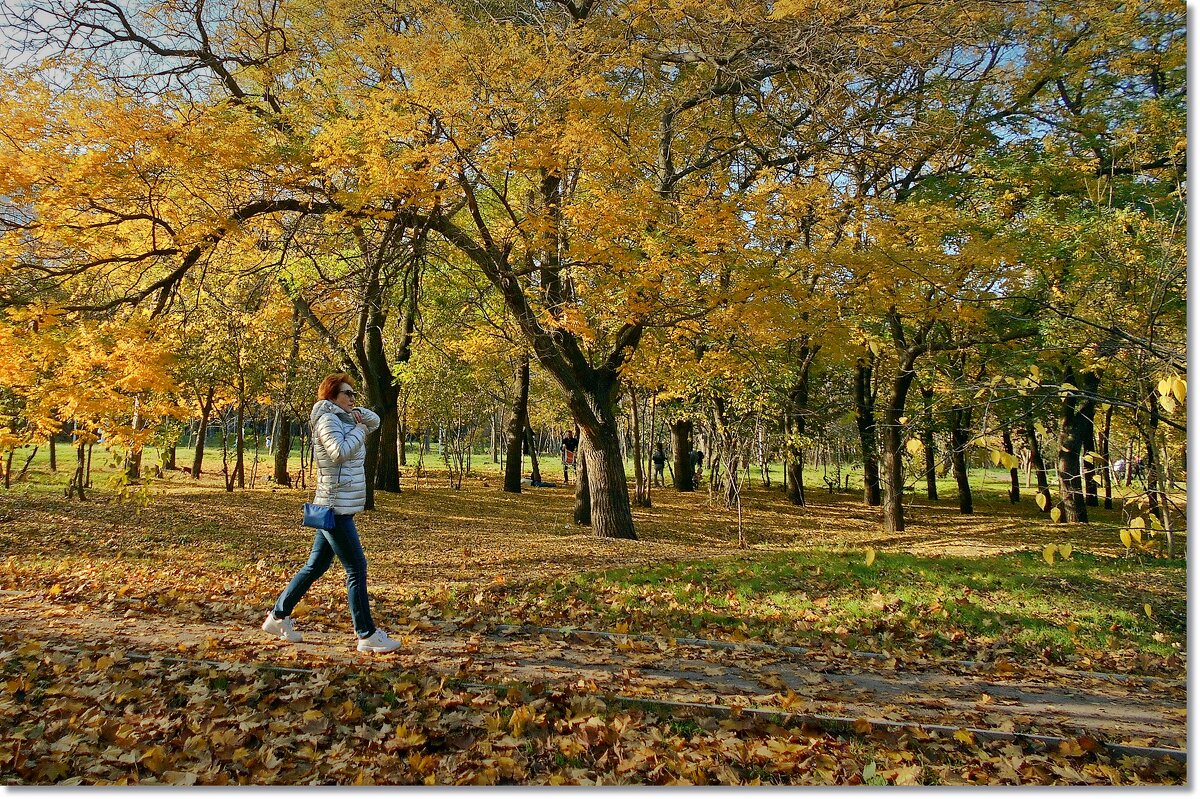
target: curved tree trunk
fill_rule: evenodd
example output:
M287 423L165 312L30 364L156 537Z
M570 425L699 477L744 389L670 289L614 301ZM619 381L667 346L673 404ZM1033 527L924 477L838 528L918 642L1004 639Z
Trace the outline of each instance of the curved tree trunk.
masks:
M208 427L214 402L215 386L210 386L207 395L201 405L201 416L197 432L191 475L192 479L198 479L201 473Z
M559 267L560 244L565 234L558 223L561 212L562 179L560 175L546 173L540 185L540 201L553 224L544 239L546 245L540 254L540 278L536 288L543 305L532 305L533 291L526 293L527 279L515 271L509 251L492 237L471 185L463 185L467 211L479 235L478 239L445 214L429 220L439 234L476 264L499 292L540 364L557 382L580 432L581 467L580 484L585 469L592 530L598 537L636 539L617 426L616 403L620 369L635 352L645 331L644 320L627 321L612 337L611 351L597 362L585 349L579 336L567 325L566 312L574 289ZM521 268L536 268L533 257L521 263Z

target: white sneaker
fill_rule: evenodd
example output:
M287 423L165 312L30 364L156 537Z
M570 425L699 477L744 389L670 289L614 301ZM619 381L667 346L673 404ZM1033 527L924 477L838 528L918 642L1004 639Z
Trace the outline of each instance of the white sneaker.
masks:
M357 646L358 651L367 652L385 653L395 651L401 647L402 643L391 638L382 630L377 628L375 632L370 636L366 638L359 639Z
M270 610L262 626L263 630L284 640L292 642L298 642L302 641L302 635L294 629L294 622L291 616L284 619L276 619Z

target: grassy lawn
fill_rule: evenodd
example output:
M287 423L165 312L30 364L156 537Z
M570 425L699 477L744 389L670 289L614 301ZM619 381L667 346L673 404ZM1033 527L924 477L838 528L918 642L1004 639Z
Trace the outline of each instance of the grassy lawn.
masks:
M892 652L902 656L1043 658L1051 663L1132 668L1176 660L1186 642L1186 575L1183 561L1134 561L1082 553L1050 566L1037 553L1021 552L979 558L919 556L905 553L880 554L869 567L861 554L810 549L802 553L775 553L591 572L513 589L494 589L488 599L510 620L734 640L763 640L805 646L836 642L853 649Z
M634 509L639 542L598 540L572 524L573 486L528 490L517 496L499 491L499 467L480 457L461 491L449 490L444 473L430 471L417 481L406 466L401 495L378 494L378 510L358 517L371 565L373 591L386 604L439 616L815 646L828 644L916 657L1017 658L1088 668L1182 673L1186 631L1186 562L1128 554L1119 539L1123 510L1092 509L1092 524L1053 524L1026 495L1018 505L1008 503L1006 473L975 471L976 513L961 516L950 482L938 503L909 494L907 531L886 537L879 528L878 509L864 507L857 491L831 492L809 485L809 506L797 508L753 480L742 499L747 548L737 546L737 516L703 491L686 494L656 488L653 507ZM134 575L147 592L236 581L247 605L264 606L307 554L309 533L297 524L298 507L310 494L263 482L270 463L261 460L256 488L226 492L221 474L207 471L199 481L175 471L121 498L111 486L119 464L96 448L94 489L87 504L62 499L66 463L51 476L39 451L27 479L0 495L0 574L10 583L75 585L82 594L111 574ZM323 581L313 595L316 612L344 613L337 581ZM1071 543L1072 558L1047 565L1040 551L1047 544ZM219 469L220 450L209 450L205 464ZM865 562L868 547L879 552L872 566Z

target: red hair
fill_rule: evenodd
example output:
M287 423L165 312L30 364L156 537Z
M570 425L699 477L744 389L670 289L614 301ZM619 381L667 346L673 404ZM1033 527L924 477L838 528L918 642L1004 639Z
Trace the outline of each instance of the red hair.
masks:
M353 388L354 384L352 378L346 373L341 372L331 374L325 377L321 383L317 393L318 400L325 400L334 401L338 395L342 384L347 383Z

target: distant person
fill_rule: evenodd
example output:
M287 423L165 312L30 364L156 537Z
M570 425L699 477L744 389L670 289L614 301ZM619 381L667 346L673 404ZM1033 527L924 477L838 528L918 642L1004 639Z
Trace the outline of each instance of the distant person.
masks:
M656 442L654 451L651 457L653 468L653 485L665 487L664 469L666 462L666 456L664 450L664 446L662 442Z
M564 471L564 483L569 482L569 472L573 467L578 472L576 465L576 458L579 441L576 435L572 432L568 431L562 440L561 447L562 463Z
M264 621L262 629L284 640L298 642L302 640L301 634L295 630L291 613L314 582L327 571L335 555L345 569L351 620L358 638L357 649L364 652L392 652L402 645L375 626L370 612L367 588L367 564L354 521L354 515L365 508L366 482L364 467L366 435L379 427L380 419L373 411L356 405L356 396L349 374L336 373L328 376L321 383L310 417L318 475L314 503L334 508L334 526L332 530L317 530L309 559L291 580Z
M691 453L694 467L694 473L696 484L698 487L703 471L704 455L703 451L697 448Z

